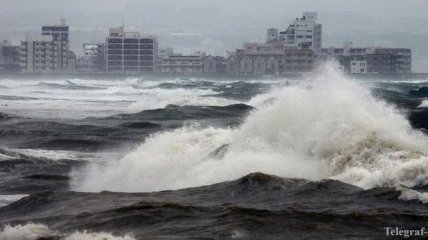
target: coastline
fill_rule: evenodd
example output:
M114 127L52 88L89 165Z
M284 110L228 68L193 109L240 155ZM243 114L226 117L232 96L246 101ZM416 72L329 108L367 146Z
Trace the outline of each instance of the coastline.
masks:
M252 79L257 80L266 79L285 78L296 79L313 74L313 72L305 73L288 73L277 75L245 75L223 74L177 74L147 73L142 74L140 73L106 73L104 72L94 73L32 73L0 72L0 78L21 79L66 79L70 78L93 79L117 79L137 77L138 78L156 79L169 78L196 78L212 80L232 79L233 80L250 80ZM428 79L428 73L406 73L392 74L366 73L364 74L344 74L347 76L357 79L365 80L366 79L381 79L400 80L413 79L411 80L420 79Z

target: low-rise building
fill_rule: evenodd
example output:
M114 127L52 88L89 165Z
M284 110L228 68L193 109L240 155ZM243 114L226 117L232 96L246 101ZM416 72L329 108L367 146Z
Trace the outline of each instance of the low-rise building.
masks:
M317 54L317 58L319 61L334 60L340 63L343 69L347 73L378 73L383 74L406 73L411 73L412 64L411 63L412 54L411 49L399 48L385 48L377 47L353 48L351 42L346 42L342 48L324 48Z
M315 56L313 50L304 48L287 48L282 44L278 42L274 42L270 44L250 43L245 43L243 49L239 49L234 52L229 54L227 61L227 73L237 75L265 75L263 74L275 75L285 73L302 73L312 71L314 67L314 60Z
M227 64L227 62L225 58L221 56L213 56L209 55L204 58L204 74L211 75L222 75L226 74Z
M90 72L94 73L99 72L103 72L105 69L105 44L103 43L87 43L83 44L83 55L78 58L76 64L76 68L78 72Z
M368 48L366 54L367 72L374 73L390 74L401 73L411 73L412 67L412 53L411 49L399 48Z
M195 75L199 75L204 73L205 53L199 52L190 55L176 54L170 55L165 57L161 59L160 72L166 74L174 74Z

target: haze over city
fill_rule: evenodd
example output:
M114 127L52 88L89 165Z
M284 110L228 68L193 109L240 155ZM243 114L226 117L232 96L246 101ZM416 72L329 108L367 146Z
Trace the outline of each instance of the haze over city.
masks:
M236 239L318 239L428 239L428 33L428 0L66 0L0 0L0 240L51 240Z
M89 41L95 42L104 41L110 27L125 25L127 29L158 35L160 47L171 47L180 52L189 53L195 51L204 51L209 54L224 55L226 51L242 47L242 42L255 41L264 41L267 28L274 27L284 30L292 19L300 16L303 11L317 11L319 15L319 22L323 24L323 47L342 46L343 41L352 41L357 46L405 47L413 49L413 72L428 72L428 50L425 45L428 34L428 2L421 0L402 1L398 0L380 0L376 1L362 0L327 0L323 1L309 0L299 1L299 5L292 1L230 0L209 1L187 0L180 1L168 0L157 1L147 0L102 1L98 0L87 1L79 0L75 1L53 0L28 1L20 0L15 1L1 0L0 19L0 37L18 44L26 35L40 32L40 25L58 23L62 15L70 26L70 38L71 50L80 53L82 43Z

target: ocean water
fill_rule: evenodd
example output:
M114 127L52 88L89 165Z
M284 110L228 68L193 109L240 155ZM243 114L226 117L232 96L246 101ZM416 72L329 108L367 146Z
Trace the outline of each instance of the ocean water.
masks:
M183 78L156 79L148 77L107 80L75 79L0 79L0 239L202 239L376 239L386 239L385 226L419 230L428 219L428 135L428 80L396 80L382 79L360 80L345 76L332 66L326 66L315 73L298 79L280 79L264 78L251 80Z

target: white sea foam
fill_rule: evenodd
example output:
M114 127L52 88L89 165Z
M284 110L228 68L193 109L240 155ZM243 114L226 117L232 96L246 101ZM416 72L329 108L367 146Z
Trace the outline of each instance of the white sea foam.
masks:
M235 179L249 173L259 171L284 177L292 177L316 180L327 178L336 179L365 188L380 186L412 185L426 181L428 172L428 159L427 155L428 139L420 132L413 130L406 118L393 107L371 96L368 89L353 81L346 78L332 67L327 67L324 72L306 82L276 90L256 101L267 103L256 112L249 116L245 123L237 129L193 128L184 128L155 135L149 138L137 149L118 161L113 161L104 166L93 165L80 174L75 175L73 185L76 190L85 191L98 191L105 190L135 192L174 189L197 186ZM227 144L229 147L216 156L210 153ZM265 101L272 98L276 100Z
M0 111L26 117L49 118L64 118L77 119L91 116L98 117L104 117L115 114L124 113L133 113L149 109L162 108L169 104L184 105L226 105L239 102L219 97L206 97L217 93L211 89L199 88L180 88L181 85L191 80L174 79L157 80L135 79L131 78L122 80L85 80L81 79L61 80L16 80L0 79L0 83L8 88L0 89L0 94L4 99L1 100ZM177 84L177 88L162 88L157 86L163 83L170 83Z
M13 227L8 225L4 227L4 228L0 233L0 240L37 240L41 238L46 238L51 237L56 235L55 232L51 231L47 226L39 224L35 224L29 223L31 224L23 225L18 225Z
M14 195L0 195L0 207L6 206L25 197L29 196L25 194L16 194Z
M120 236L113 236L112 234L108 233L96 233L80 232L76 232L72 234L64 238L66 239L63 240L135 240L135 238L130 235Z
M43 238L49 239L52 238L66 240L135 240L135 238L130 235L120 236L115 236L109 233L90 233L86 231L82 232L77 231L73 233L69 234L62 234L56 231L50 230L46 225L29 223L25 225L10 226L8 225L4 227L2 231L0 231L0 240L37 240Z
M420 108L427 108L428 106L428 100L423 100L419 106L417 107Z
M10 151L12 151L16 153L23 154L27 156L30 156L34 159L47 159L55 161L64 160L65 160L87 161L99 158L98 154L81 152L77 151L68 151L56 150L34 149L14 149Z
M401 191L401 196L400 194L399 199L405 200L408 201L416 200L422 203L427 204L428 202L428 193L426 192L419 192L415 190L410 189L403 187L397 187L397 190Z

